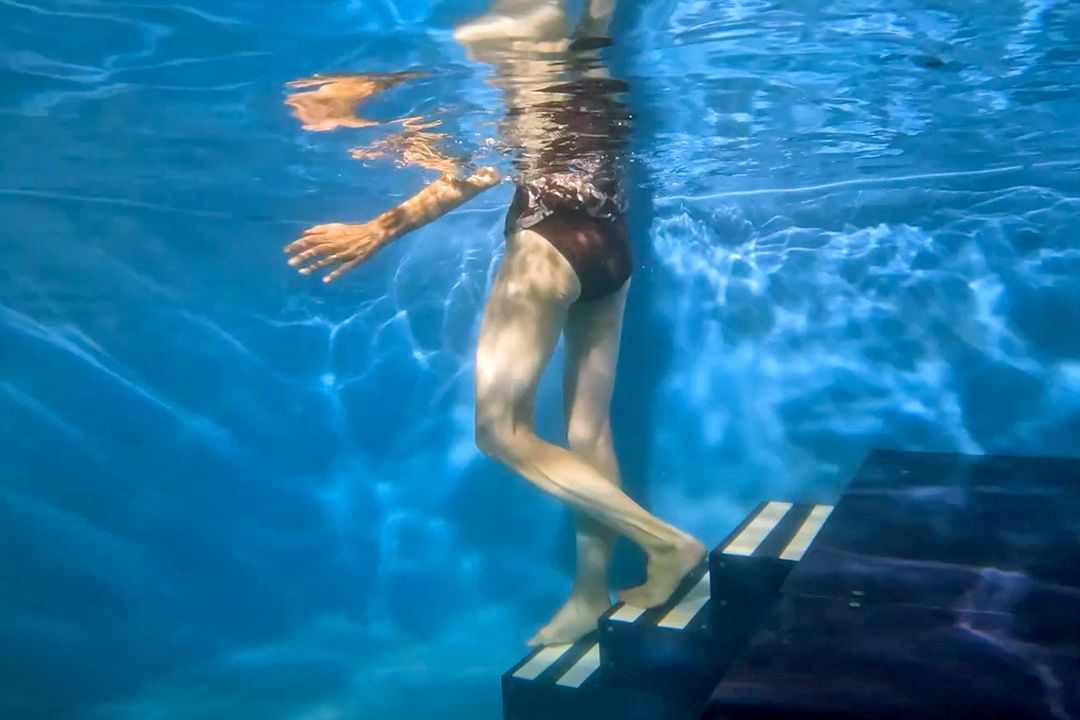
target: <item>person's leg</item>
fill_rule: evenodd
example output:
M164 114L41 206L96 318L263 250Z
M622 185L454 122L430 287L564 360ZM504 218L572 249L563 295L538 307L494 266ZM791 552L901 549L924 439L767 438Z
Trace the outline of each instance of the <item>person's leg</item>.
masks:
M642 547L649 557L647 583L623 594L624 601L647 608L665 602L683 575L700 561L705 552L700 543L646 512L620 490L615 481L573 452L542 441L535 435L532 418L536 389L564 325L571 304L580 293L580 284L568 261L540 235L525 230L508 239L506 255L495 280L484 313L476 360L476 440L481 449L575 510L624 535Z
M566 353L564 363L564 405L569 449L591 465L616 486L621 484L611 433L610 409L627 286L605 298L570 307L564 331ZM576 552L575 580L569 599L529 644L545 644L574 641L596 628L598 618L610 605L608 571L615 535L611 528L578 511L575 515Z

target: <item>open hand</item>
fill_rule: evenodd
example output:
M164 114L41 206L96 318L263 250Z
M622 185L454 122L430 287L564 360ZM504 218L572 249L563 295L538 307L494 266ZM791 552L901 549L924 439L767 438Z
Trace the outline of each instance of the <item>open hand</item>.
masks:
M285 247L284 252L293 256L288 261L290 266L297 267L300 273L306 275L322 268L337 265L333 270L323 277L323 282L329 283L357 265L371 257L386 241L386 233L371 223L359 224L330 223L314 226L306 230L303 236Z

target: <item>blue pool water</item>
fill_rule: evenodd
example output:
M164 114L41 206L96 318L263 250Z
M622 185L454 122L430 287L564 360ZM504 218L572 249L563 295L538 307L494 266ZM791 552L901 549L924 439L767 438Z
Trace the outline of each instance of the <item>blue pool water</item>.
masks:
M458 148L476 151L501 114L499 94L451 38L450 29L486 3L408 0L113 2L101 0L0 0L0 718L345 720L351 718L497 719L498 676L569 589L570 531L560 507L478 454L473 445L471 355L486 287L502 246L502 218L512 190L505 184L398 244L331 287L290 271L280 249L311 223L368 219L415 191L430 175L375 160L351 160L346 150L379 137L380 128L305 133L283 104L285 81L319 72L431 71L370 105L375 117L440 116ZM832 500L869 447L1060 455L1080 454L1080 131L1080 5L1066 0L827 0L653 0L620 6L609 64L628 84L633 121L630 208L637 259L615 401L615 436L629 489L659 515L714 543L759 499ZM540 429L559 435L558 377L554 372L541 389ZM618 579L632 582L639 557L622 552Z

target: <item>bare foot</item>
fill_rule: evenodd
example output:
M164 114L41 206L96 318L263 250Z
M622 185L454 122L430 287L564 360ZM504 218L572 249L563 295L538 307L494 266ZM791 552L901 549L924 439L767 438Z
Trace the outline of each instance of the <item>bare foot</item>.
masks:
M574 643L597 628L599 618L610 606L609 598L601 596L593 598L588 598L581 595L572 595L569 599L548 624L543 627L527 644L532 647L569 643Z
M652 608L663 604L670 598L686 575L699 565L706 555L706 549L704 545L692 537L687 536L669 548L650 553L647 566L647 578L644 584L618 593L619 599L628 605L641 608Z

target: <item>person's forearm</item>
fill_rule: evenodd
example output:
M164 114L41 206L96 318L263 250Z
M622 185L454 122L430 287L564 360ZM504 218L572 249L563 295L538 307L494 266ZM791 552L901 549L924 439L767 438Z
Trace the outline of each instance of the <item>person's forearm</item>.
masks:
M395 208L381 215L372 222L385 233L385 242L389 242L438 218L471 199L481 192L497 184L501 178L493 168L482 168L463 180L449 174L444 175Z
M499 182L500 178L494 168L483 168L462 181L449 174L444 175L394 209L369 222L360 224L327 223L308 228L302 237L286 246L285 252L292 255L288 263L304 275L324 267L337 266L322 279L329 283L371 257L380 249L395 239L434 220Z

